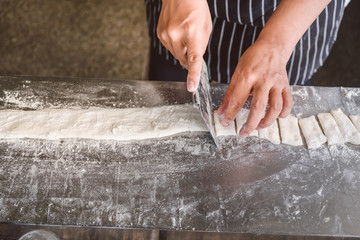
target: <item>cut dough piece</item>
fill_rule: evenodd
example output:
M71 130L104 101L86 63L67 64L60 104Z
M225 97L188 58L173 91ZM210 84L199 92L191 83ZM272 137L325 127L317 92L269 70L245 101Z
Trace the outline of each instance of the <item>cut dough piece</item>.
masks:
M332 110L331 112L340 130L345 141L356 145L360 145L360 134L352 123L350 119L340 110L342 109Z
M48 109L32 111L8 110L0 110L0 138L33 138L50 139L73 138L107 139L116 140L127 140L144 139L165 137L183 132L202 131L208 131L207 127L199 111L190 105L175 105L171 106L166 106L150 108L105 109L95 108L85 109Z
M279 130L277 121L276 120L273 124L266 128L261 129L258 131L259 135L259 137L267 140L273 143L274 144L280 144L281 141L280 140Z
M301 119L299 120L299 124L306 141L307 145L309 149L317 148L319 147L327 141L327 137L323 134L321 129L317 121L314 116L309 116L311 117Z
M221 136L236 135L235 127L235 123L233 120L230 125L226 127L222 126L221 122L220 124L220 119L218 114L217 111L214 111L214 119L215 127L216 137Z
M350 115L350 118L357 129L359 132L360 130L360 115Z
M298 123L298 119L296 117L289 115L288 117L284 118L279 118L279 124L282 143L291 145L295 146L299 146L303 145L303 143L301 137Z
M246 122L250 111L247 109L242 108L237 114L235 119L236 125L236 133L238 134L243 126ZM256 129L249 134L249 136L253 136L258 137L258 132Z
M329 145L340 144L344 144L345 142L344 138L343 138L339 128L336 123L336 122L331 113L319 113L318 116L321 126L327 138L328 144Z

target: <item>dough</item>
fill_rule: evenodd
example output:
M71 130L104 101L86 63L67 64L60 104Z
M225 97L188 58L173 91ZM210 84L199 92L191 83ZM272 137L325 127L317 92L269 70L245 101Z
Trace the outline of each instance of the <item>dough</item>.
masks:
M236 135L235 127L235 123L233 120L230 125L224 128L220 122L220 118L217 112L218 111L214 111L214 119L215 127L216 137L221 136Z
M327 137L323 134L321 129L317 121L314 116L309 116L311 117L301 119L299 120L299 124L306 141L307 145L309 149L317 148L319 147L327 141Z
M284 118L279 118L279 124L282 143L291 145L295 146L299 146L303 145L302 138L301 140L300 130L298 124L298 120L296 117L289 115L288 117Z
M203 120L199 111L190 105L175 105L171 106L166 106L150 108L107 109L94 108L85 110L81 109L48 109L32 111L8 110L0 110L0 138L33 138L50 139L73 138L107 139L116 140L127 140L157 138L168 136L183 132L201 131L208 131L207 127Z
M236 127L236 133L239 133L241 129L246 122L250 111L247 109L242 108L237 114L235 119ZM253 136L258 137L258 132L256 129L249 134L249 136Z
M352 123L350 119L340 110L342 109L332 110L331 112L340 130L345 141L356 145L360 145L360 134Z
M360 130L360 115L351 115L349 116L355 126L359 132Z
M344 144L345 142L345 140L343 138L339 128L336 123L336 122L331 113L319 113L318 116L321 126L327 138L328 144L329 145L340 144Z
M280 144L280 137L278 125L277 121L276 120L273 124L266 128L261 129L258 131L259 135L259 137L267 140L273 143L274 144Z

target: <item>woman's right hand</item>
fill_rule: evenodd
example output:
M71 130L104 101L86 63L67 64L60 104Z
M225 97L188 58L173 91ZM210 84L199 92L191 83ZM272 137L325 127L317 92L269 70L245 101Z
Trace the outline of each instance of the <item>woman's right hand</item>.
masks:
M202 59L206 49L212 29L212 22L209 8L206 0L163 0L157 30L157 35L162 43L172 54L175 58L179 60L180 64L188 70L187 85L188 92L195 92L198 86L202 64Z

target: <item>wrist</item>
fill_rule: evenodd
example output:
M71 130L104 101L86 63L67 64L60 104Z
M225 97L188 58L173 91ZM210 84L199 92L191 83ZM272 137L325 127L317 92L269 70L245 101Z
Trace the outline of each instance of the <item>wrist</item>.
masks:
M290 39L284 39L282 34L276 34L269 32L264 28L263 30L256 41L257 42L264 44L270 49L274 50L275 51L287 62L289 59L295 47L296 43L295 41L291 41Z
M268 54L276 56L277 59L281 61L282 64L286 65L291 55L293 50L292 51L291 46L285 46L277 41L273 39L267 38L263 38L259 36L259 37L254 44L255 45L260 46L260 51L265 52Z

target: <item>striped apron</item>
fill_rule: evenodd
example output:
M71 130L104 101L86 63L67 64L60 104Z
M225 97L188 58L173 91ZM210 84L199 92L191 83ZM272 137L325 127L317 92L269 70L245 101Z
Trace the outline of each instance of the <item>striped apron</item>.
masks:
M214 81L225 83L229 83L232 75L240 58L247 48L253 44L266 22L270 17L281 0L208 0L213 23L213 30L210 37L209 42L204 58L207 63L209 70L209 78ZM329 53L332 46L336 39L339 27L344 11L344 0L332 0L304 34L296 45L290 58L287 64L287 70L289 81L291 85L311 85L311 79L314 74L323 64ZM186 81L186 72L172 55L161 43L156 34L156 29L161 7L161 0L145 0L147 13L147 18L149 29L149 33L151 41L149 78L153 80L163 80L168 81L173 80L182 81Z

